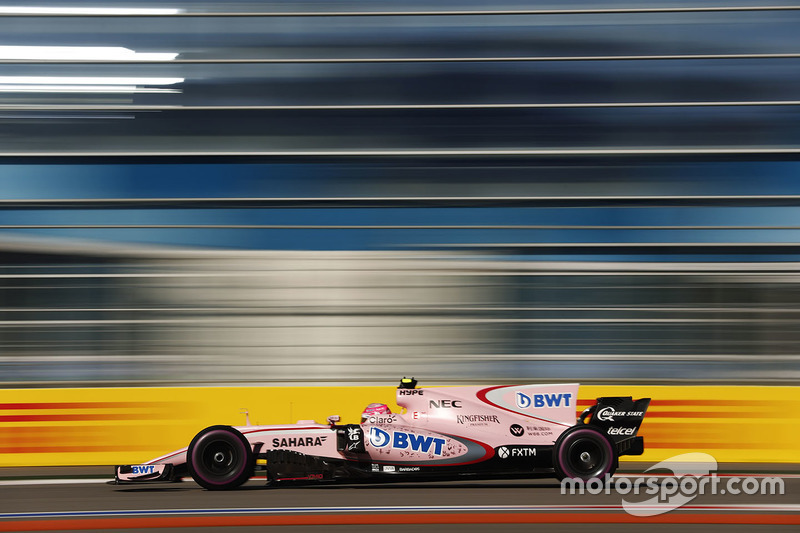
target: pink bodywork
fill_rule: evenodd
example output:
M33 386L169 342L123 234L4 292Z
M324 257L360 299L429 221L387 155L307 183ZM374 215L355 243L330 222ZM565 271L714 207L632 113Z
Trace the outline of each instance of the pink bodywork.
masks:
M302 422L294 425L248 426L235 427L254 445L261 443L261 453L272 449L287 449L322 457L366 460L375 463L387 463L425 466L470 464L492 458L495 447L514 444L533 446L553 445L560 434L576 423L576 408L579 384L555 384L482 387L478 386L398 389L396 404L404 408L404 413L370 416L362 425L368 459L362 454L347 454L337 450L337 434L332 425ZM149 465L173 464L178 465L186 462L186 448L145 463Z

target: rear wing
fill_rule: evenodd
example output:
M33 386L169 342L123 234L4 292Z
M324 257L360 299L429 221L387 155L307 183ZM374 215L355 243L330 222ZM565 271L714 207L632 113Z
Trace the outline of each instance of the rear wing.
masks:
M619 455L642 455L644 448L643 438L636 436L650 404L651 398L644 398L634 401L632 397L602 397L597 399L597 403L583 411L578 419L579 423L594 426L610 439L616 446ZM586 418L590 417L587 423Z

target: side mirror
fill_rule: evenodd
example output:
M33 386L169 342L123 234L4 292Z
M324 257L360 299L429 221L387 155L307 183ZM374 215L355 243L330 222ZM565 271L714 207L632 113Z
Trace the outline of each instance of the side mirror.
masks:
M340 421L340 419L341 419L339 415L332 415L327 418L327 422L331 425L333 425Z

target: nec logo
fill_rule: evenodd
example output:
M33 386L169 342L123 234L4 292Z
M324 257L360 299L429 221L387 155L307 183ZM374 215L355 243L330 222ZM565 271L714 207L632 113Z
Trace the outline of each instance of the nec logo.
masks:
M133 466L132 469L132 473L135 474L147 474L154 473L154 465L144 465L140 466Z
M457 400L442 400L438 401L434 400L429 400L429 407L434 408L462 408L461 401Z
M564 407L570 407L572 393L533 394L533 397L521 392L517 391L515 397L517 407L521 409L526 409L532 406L536 408L541 408L562 407L562 400Z

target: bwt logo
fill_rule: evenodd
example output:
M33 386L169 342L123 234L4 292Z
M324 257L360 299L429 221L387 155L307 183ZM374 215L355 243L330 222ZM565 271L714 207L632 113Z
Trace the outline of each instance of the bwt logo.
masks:
M570 407L570 402L572 397L572 393L534 394L533 397L521 392L517 391L515 395L516 403L517 407L521 409L526 409L532 406L536 408L542 408L561 407L563 402L563 407Z
M132 469L132 473L135 474L147 474L154 473L154 465L144 465L140 466L133 466Z
M391 433L376 427L370 427L370 444L376 448L381 448L391 445L392 449L406 450L410 449L411 451L427 453L433 448L432 454L437 455L442 455L442 451L446 441L442 438L432 437L397 431Z

